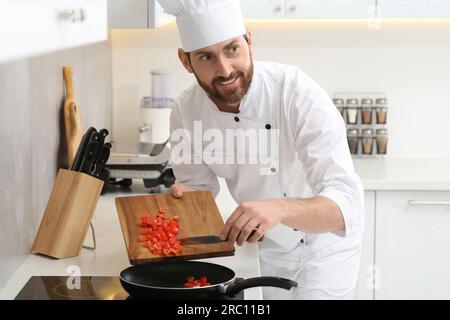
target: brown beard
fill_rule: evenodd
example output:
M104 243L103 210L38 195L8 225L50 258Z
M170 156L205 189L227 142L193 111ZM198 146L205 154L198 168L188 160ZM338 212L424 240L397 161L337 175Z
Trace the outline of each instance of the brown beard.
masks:
M244 97L247 93L251 84L254 70L253 61L251 61L251 65L246 75L242 71L233 72L228 78L220 77L215 78L212 82L212 85L209 85L204 82L202 82L194 71L194 74L199 84L206 92L210 97L214 98L223 103L229 105L233 105L241 102ZM216 88L215 85L219 82L224 82L235 78L238 76L240 77L241 85L234 89L227 90L225 94L221 94Z

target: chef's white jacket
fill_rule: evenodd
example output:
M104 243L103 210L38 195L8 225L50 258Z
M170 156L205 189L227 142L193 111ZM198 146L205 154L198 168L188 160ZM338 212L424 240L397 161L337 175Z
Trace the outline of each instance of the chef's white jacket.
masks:
M265 289L265 298L348 298L356 282L359 267L360 247L364 222L363 187L354 169L346 138L346 128L342 117L324 90L298 67L266 62L255 62L252 83L240 106L238 114L221 112L197 83L186 89L177 100L171 114L172 165L177 182L187 185L195 189L210 190L216 195L219 190L218 176L224 178L231 194L236 202L282 198L295 198L302 199L321 196L331 199L340 207L345 223L345 231L319 234L306 234L281 224L267 231L264 240L259 245L262 272L268 275L291 277L299 281L299 288L289 293L276 289ZM245 147L229 140L230 132L248 133ZM182 153L179 148L182 143L185 147ZM190 155L190 161L186 157L188 148ZM239 156L241 161L236 163Z

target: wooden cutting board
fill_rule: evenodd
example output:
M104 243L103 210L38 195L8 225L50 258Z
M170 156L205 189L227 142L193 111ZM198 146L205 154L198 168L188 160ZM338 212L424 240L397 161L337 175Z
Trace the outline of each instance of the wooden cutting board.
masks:
M63 72L66 90L66 94L64 106L64 118L66 137L67 148L68 168L71 168L79 145L81 141L83 133L83 128L80 111L78 106L75 100L74 88L72 74L73 76L73 70L71 66L63 66Z
M127 197L118 197L115 201L130 263L134 265L162 261L177 261L234 255L235 250L234 245L227 242L208 244L184 245L182 254L178 256L161 256L152 254L149 249L142 247L142 243L139 242L140 228L139 224L141 216L145 214L149 214L154 217L158 212L160 208L166 210L168 216L172 216L176 215L180 218L179 225L179 238L219 234L224 224L223 219L218 209L212 194L208 191L193 191L183 193L183 197L178 199L169 194L163 194Z

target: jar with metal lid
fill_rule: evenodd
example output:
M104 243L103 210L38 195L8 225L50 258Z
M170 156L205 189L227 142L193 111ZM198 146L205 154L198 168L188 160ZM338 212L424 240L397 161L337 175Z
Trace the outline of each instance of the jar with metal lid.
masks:
M359 101L358 99L347 99L346 103L347 121L348 124L357 124L358 119Z
M347 138L350 151L350 152L352 155L356 155L358 154L359 144L359 130L357 129L348 129L347 132Z
M345 104L345 100L340 98L334 98L333 101L334 104L340 113L343 118L344 116Z
M362 99L361 102L361 114L362 124L372 124L373 99Z
M377 154L382 155L386 155L387 153L387 146L388 138L387 129L377 129L376 132L376 140L377 150Z
M376 98L375 104L376 116L377 124L386 124L387 120L387 99L385 98L378 98L377 100Z
M374 131L371 129L363 129L362 132L362 154L365 155L371 155L373 154L374 136Z

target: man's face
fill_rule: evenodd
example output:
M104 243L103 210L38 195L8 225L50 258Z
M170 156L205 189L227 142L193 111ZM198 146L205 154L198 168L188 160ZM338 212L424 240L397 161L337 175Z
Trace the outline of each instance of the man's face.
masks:
M227 105L234 105L239 104L249 89L253 74L253 67L251 47L251 37L248 44L243 35L202 49L190 52L190 63L191 71L195 76L200 86L207 92L209 96Z

